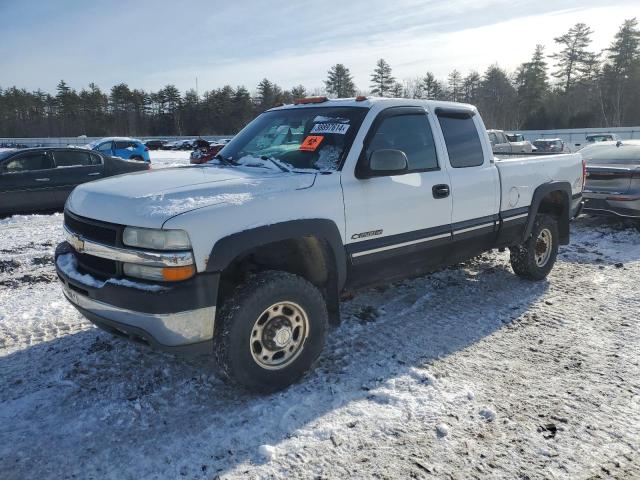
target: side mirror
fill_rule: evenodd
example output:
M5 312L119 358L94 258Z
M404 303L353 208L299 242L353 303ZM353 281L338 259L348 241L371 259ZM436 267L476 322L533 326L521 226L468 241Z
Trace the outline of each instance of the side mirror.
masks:
M406 155L403 151L394 149L381 149L373 151L369 158L368 165L361 169L359 178L366 178L380 176L387 176L398 175L406 173L408 169L408 160Z

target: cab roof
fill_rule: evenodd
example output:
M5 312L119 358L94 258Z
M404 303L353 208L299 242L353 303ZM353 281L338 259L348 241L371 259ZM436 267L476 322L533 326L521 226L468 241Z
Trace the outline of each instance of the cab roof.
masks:
M292 109L305 108L336 107L358 107L371 108L378 105L393 106L427 106L431 109L439 108L461 108L467 110L472 110L477 113L477 109L471 104L443 101L419 99L392 98L382 97L367 97L363 100L356 100L356 96L351 98L346 98L330 99L317 103L287 104L269 109L268 111L272 111Z

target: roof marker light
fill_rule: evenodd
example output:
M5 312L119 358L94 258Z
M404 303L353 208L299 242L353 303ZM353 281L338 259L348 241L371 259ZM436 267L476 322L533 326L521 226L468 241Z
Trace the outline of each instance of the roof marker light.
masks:
M317 97L313 97L301 98L294 100L294 105L322 103L328 101L328 98L325 96L319 96Z
M362 95L360 95L355 98L356 103L357 102L361 102L367 100L367 97Z

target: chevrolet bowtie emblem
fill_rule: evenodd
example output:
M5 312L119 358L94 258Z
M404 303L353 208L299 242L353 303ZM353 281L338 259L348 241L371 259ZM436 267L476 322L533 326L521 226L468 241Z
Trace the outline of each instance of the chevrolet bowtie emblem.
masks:
M69 242L73 247L76 251L80 252L85 249L84 248L84 242L79 236L75 235L71 235L68 239Z

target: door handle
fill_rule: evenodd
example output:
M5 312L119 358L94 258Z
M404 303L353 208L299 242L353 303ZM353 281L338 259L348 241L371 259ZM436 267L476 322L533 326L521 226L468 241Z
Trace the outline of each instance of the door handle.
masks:
M432 190L433 196L435 199L439 199L446 198L448 197L450 193L450 189L448 185L444 184L440 184L433 186Z
M47 182L51 180L48 178L36 178L35 180L39 182Z
M100 172L96 172L92 173L89 173L88 176L97 176L101 174Z

